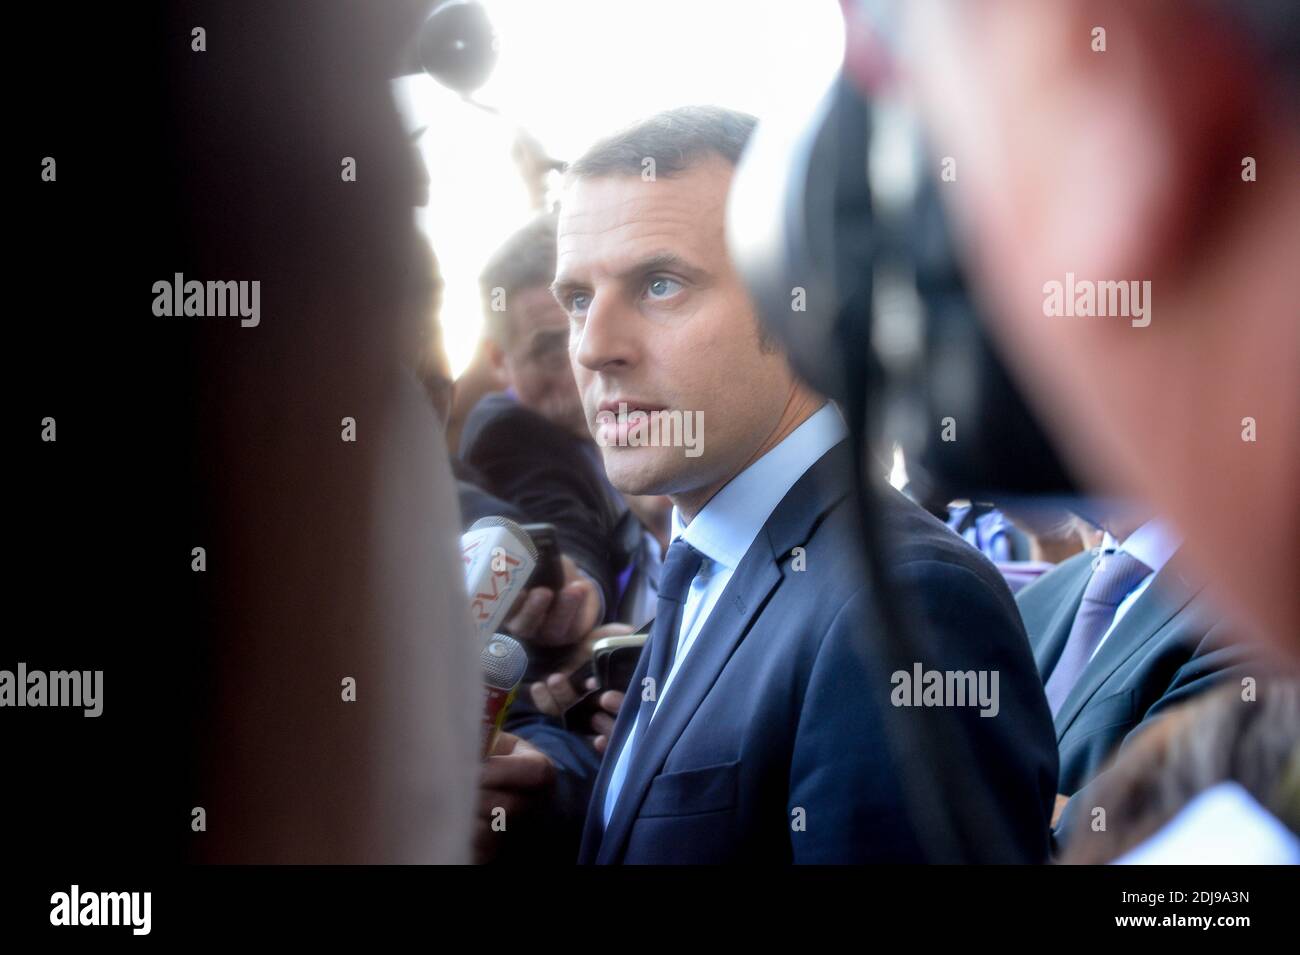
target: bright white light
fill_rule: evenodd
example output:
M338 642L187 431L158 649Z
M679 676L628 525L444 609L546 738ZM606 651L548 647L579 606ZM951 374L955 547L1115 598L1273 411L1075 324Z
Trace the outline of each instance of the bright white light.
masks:
M509 155L514 123L524 126L554 157L571 160L597 139L656 111L687 104L715 104L763 116L806 90L822 88L841 60L843 27L837 2L830 0L482 0L499 38L499 60L492 76L475 98L504 114L498 118L465 103L426 75L399 80L396 98L410 128L430 126L420 145L431 180L429 205L417 218L437 254L446 284L440 320L453 373L458 376L472 358L483 324L476 277L493 250L532 215L525 188Z

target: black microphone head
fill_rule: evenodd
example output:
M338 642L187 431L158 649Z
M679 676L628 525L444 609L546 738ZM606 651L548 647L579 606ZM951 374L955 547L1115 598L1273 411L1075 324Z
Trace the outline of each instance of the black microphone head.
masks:
M528 658L525 648L518 641L507 635L496 633L484 638L480 659L485 683L495 689L510 690L520 683L527 668Z
M418 40L418 56L421 66L441 84L463 95L470 94L483 85L490 75L497 59L496 40L492 26L483 7L473 0L448 0L434 9L420 29Z

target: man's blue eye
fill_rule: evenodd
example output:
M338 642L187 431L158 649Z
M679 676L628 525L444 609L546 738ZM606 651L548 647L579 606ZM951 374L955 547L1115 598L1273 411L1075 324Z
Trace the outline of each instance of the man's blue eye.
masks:
M649 284L647 289L652 296L661 298L669 296L673 294L682 287L680 283L673 279L665 277L660 277L652 280Z
M589 304L589 296L583 293L575 293L570 300L571 311L585 311Z

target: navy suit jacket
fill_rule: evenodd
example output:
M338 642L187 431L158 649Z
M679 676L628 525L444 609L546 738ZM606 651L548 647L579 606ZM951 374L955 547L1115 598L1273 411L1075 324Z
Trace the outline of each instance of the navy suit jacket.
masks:
M603 826L603 804L611 770L633 720L640 694L627 694L586 813L580 863L857 862L924 861L903 800L879 713L894 689L871 665L873 635L864 622L867 591L859 553L848 444L843 441L820 459L790 490L764 525L723 592L650 727L640 738L608 830ZM982 775L969 783L983 788L1015 833L1010 844L993 848L996 858L1038 863L1046 858L1057 767L1050 715L1012 596L991 563L935 519L892 489L884 488L881 508L897 596L937 649L926 668L1000 671L1000 714L988 719L971 706L962 712L963 739ZM638 687L647 667L648 643L631 686ZM797 569L791 552L801 546L806 569Z
M1081 673L1077 684L1066 698L1054 721L1060 760L1059 793L1072 796L1095 777L1109 756L1132 734L1163 711L1245 671L1248 657L1231 629L1198 586L1187 575L1176 553L1122 618ZM1063 562L1021 591L1017 598L1041 678L1045 684L1063 650L1090 576L1095 551L1086 551Z

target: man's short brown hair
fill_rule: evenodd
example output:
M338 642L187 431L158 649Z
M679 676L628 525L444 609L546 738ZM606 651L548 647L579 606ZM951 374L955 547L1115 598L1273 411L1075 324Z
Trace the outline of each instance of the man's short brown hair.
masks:
M506 345L513 333L509 315L509 300L514 293L537 286L548 288L554 279L557 263L557 214L544 212L509 237L492 256L479 278L488 335L500 344ZM504 308L493 308L500 303Z
M647 159L654 159L654 175L668 177L681 172L710 155L719 156L735 166L756 124L756 117L737 111L715 106L684 106L656 114L596 143L566 168L566 176L573 178L596 178L609 175L642 174Z
M655 177L669 178L714 155L735 167L758 122L752 115L718 106L683 106L656 114L596 143L566 168L566 179L591 179L614 175L641 175L651 168ZM768 353L776 351L777 345L760 319L757 324L759 348Z

